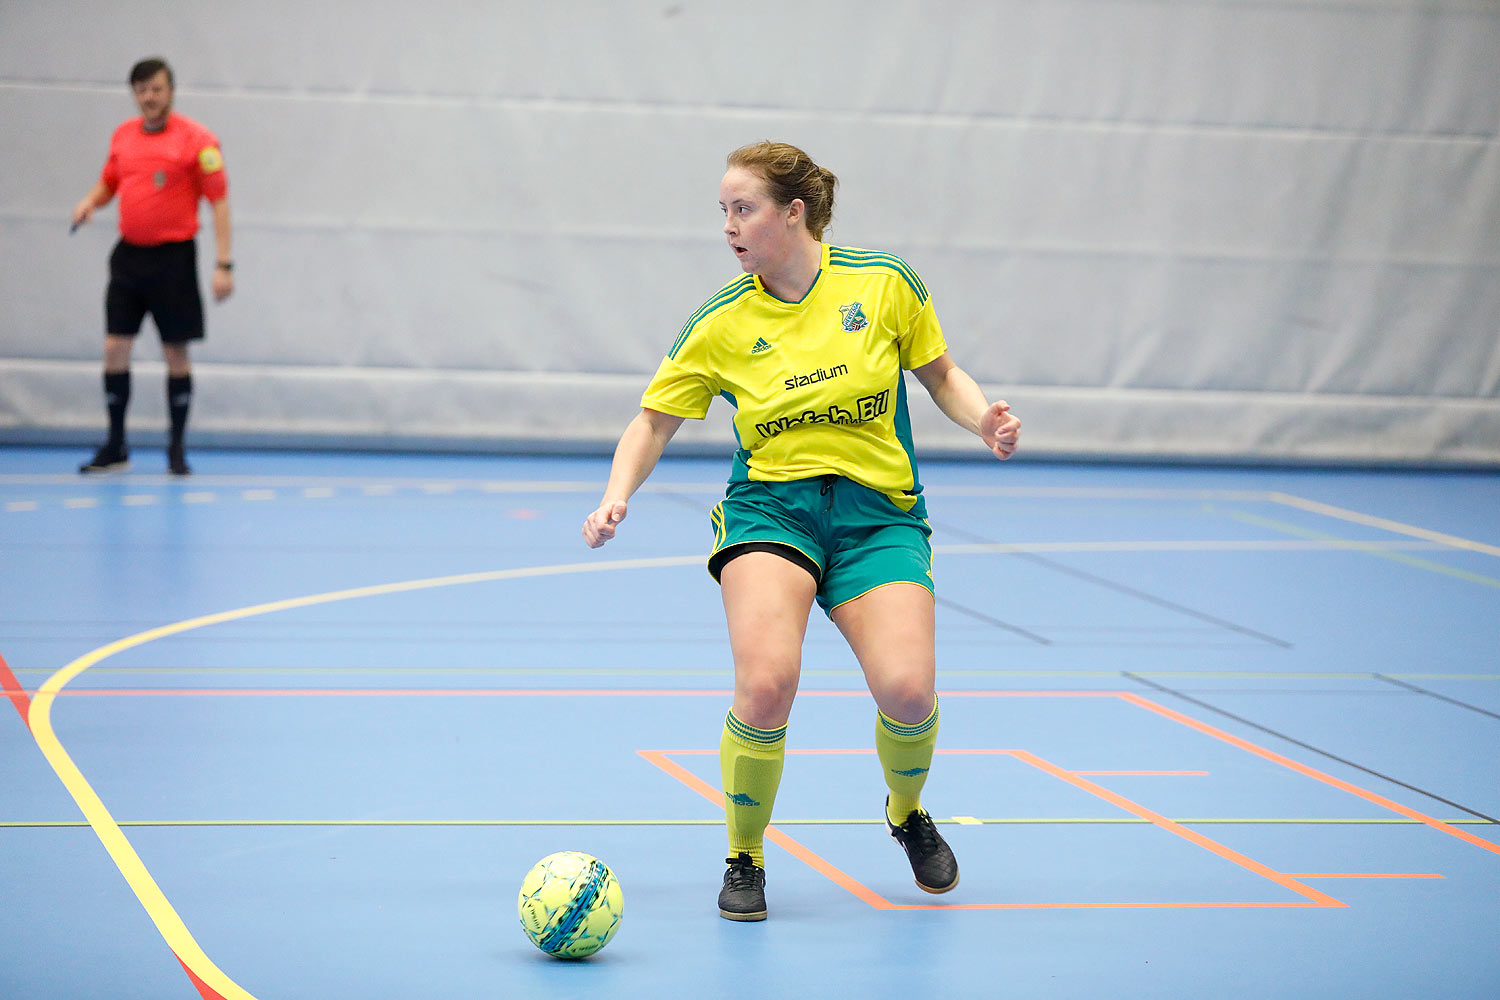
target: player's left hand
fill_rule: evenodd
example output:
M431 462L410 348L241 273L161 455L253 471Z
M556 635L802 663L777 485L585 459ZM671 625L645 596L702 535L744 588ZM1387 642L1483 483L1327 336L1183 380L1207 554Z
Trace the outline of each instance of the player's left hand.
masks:
M211 290L216 301L222 302L232 294L234 289L233 273L223 268L215 267L211 283Z
M996 457L1002 460L1008 459L1017 449L1021 422L1019 418L1010 413L1010 405L1002 400L991 405L981 418L980 425L980 436Z
M624 501L606 501L585 519L582 531L584 539L590 548L598 548L614 537L616 532L616 526L626 517L628 506Z

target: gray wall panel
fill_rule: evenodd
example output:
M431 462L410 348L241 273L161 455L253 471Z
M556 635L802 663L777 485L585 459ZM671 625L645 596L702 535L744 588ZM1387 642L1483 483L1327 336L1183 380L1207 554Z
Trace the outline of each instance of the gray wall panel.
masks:
M98 174L111 128L132 111L122 77L134 58L160 51L179 71L178 107L221 135L231 177L238 289L230 303L211 307L193 432L205 440L608 445L682 321L736 270L718 235L717 181L727 149L769 135L800 143L842 177L832 241L899 252L924 275L959 362L1024 415L1032 454L1500 463L1500 87L1500 9L1485 0L1048 0L760 3L750 21L700 3L497 2L191 4L160 0L123 6L76 2L0 4L0 180L0 440L91 435L101 420L97 367L104 272L114 208L69 239L65 216ZM917 392L913 416L926 444L945 451L969 446ZM132 423L149 434L164 418L142 389ZM721 413L682 439L730 444ZM148 375L157 349L149 333L137 354Z

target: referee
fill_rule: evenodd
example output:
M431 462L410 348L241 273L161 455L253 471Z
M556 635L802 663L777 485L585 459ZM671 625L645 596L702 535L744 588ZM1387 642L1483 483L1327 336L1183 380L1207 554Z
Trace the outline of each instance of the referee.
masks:
M199 197L206 198L212 206L216 251L211 287L215 300L222 301L233 292L230 218L225 167L216 136L202 125L173 111L174 79L171 68L159 57L139 61L130 71L129 82L141 116L124 121L112 135L108 158L97 182L72 211L74 230L118 193L120 240L110 256L110 277L106 295L106 327L103 383L110 435L91 460L79 468L82 473L121 471L130 467L124 420L131 393L130 360L135 338L148 311L160 336L167 369L166 391L171 424L167 466L174 475L189 475L183 441L193 391L188 344L204 337L203 307L198 282L196 243Z

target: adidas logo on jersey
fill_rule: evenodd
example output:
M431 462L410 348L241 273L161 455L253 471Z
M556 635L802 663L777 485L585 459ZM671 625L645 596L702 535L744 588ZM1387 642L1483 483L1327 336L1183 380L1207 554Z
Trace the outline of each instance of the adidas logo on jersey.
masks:
M767 342L764 338L759 338L750 351L751 355L763 353L772 349L772 345Z

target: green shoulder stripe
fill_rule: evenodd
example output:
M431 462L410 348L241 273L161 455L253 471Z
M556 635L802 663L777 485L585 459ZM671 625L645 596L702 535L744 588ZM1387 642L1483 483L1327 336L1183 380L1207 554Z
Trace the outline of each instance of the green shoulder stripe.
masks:
M852 267L881 267L895 272L905 279L916 295L920 303L925 303L928 298L927 289L914 270L903 260L895 255L883 252L840 247L830 247L829 259L831 264Z
M705 303L689 320L682 329L668 353L667 358L674 358L697 325L713 313L755 289L754 276L746 274L728 284Z

